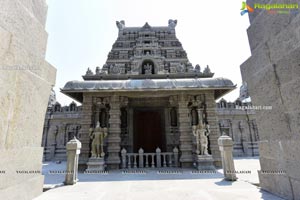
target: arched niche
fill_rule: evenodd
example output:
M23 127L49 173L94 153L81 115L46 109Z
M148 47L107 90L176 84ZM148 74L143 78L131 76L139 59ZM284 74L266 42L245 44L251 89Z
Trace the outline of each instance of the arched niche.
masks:
M141 68L141 74L155 74L155 65L153 61L148 59L146 61L145 59L142 63Z

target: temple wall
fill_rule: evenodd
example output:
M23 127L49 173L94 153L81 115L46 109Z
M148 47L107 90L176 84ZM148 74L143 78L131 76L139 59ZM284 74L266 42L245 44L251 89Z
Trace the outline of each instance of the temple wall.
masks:
M252 56L241 65L242 80L247 82L249 91L253 104L258 105L268 105L272 106L272 110L262 111L256 113L258 127L260 135L260 163L262 171L263 170L276 172L271 174L259 173L260 185L263 189L281 196L288 199L300 199L299 186L300 188L300 131L300 126L299 122L300 116L300 72L299 68L300 58L300 39L299 35L300 23L300 13L271 15L264 11L259 10L250 15L251 26L247 29ZM248 1L249 4L254 3L253 1ZM270 3L273 1L265 1L265 3Z
M32 199L42 193L44 177L41 174L43 149L41 145L44 119L51 87L55 84L56 69L45 60L46 45L48 36L45 30L45 25L47 10L47 6L45 0L31 0L27 1L15 0L0 0L0 7L0 103L0 155L1 159L0 166L0 170L6 172L0 174L0 193L1 199ZM17 173L17 171L26 171L37 171L34 173Z
M207 119L211 129L210 142L211 152L215 160L215 166L221 166L219 151L218 146L216 142L221 132L224 132L233 138L234 144L234 156L258 156L258 131L256 126L255 111L251 110L247 111L247 113L243 110L239 110L235 107L235 103L225 102L224 105L222 101L216 104L212 92L208 92L200 93L206 95L207 109ZM64 107L54 113L55 105L53 105L52 112L47 112L45 123L45 133L44 138L47 136L47 143L44 139L44 144L46 144L45 157L46 160L65 160L62 143L65 139L68 131L67 126L74 127L80 124L80 128L77 133L77 137L83 142L83 150L80 159L81 165L85 165L89 157L89 144L90 140L88 136L88 130L93 123L93 103L95 99L102 96L99 94L85 94L83 106L76 107L75 111L71 111L69 106ZM136 96L132 94L128 93L129 97L127 108L127 125L126 130L122 127L121 136L121 149L124 148L129 152L133 152L133 142L134 138L133 131L133 115L134 109L141 108L150 108L148 109L162 108L165 121L165 127L164 132L166 139L166 151L171 152L175 146L179 148L180 144L180 135L178 126L171 126L170 121L170 110L175 107L178 112L178 105L169 105L169 96L161 97L165 95L160 94L156 98L154 94L152 98L140 95ZM53 150L54 137L57 133L56 150ZM188 123L191 124L191 119L188 117ZM177 95L173 91L170 95ZM106 94L108 98L112 94ZM57 127L63 131L57 130ZM107 142L104 147L107 148ZM192 95L200 94L199 92ZM51 153L52 150L55 154Z
M233 139L234 144L233 151L233 157L248 156L258 156L259 154L258 147L259 135L256 122L256 113L255 109L245 110L238 108L242 106L247 107L251 107L252 103L241 103L240 106L235 103L227 102L222 99L217 105L217 111L218 121L220 132L225 134L229 136Z

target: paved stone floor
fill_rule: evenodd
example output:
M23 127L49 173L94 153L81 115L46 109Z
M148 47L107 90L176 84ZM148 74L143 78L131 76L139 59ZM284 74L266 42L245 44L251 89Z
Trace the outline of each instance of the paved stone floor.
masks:
M89 174L79 173L79 181L76 185L70 186L58 186L64 181L64 174L59 174L60 170L65 170L65 163L58 164L52 163L45 163L43 169L45 176L45 187L56 187L40 195L36 200L64 200L73 199L83 200L87 199L104 200L156 200L164 199L165 200L195 200L199 199L208 200L216 200L220 199L237 200L249 199L254 200L258 199L275 200L282 199L262 190L253 184L258 184L257 170L259 169L258 158L239 158L235 160L236 170L241 172L238 176L238 181L232 182L224 181L223 178L222 170L218 170L214 173L199 173L196 171L185 169L173 169L173 168L162 170L140 170L120 171L122 170L111 171L107 174Z

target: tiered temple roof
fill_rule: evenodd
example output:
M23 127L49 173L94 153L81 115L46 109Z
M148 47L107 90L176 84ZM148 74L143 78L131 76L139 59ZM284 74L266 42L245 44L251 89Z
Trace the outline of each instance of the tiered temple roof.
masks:
M185 51L176 36L175 29L178 20L169 20L168 26L160 27L152 27L147 23L142 27L126 27L124 21L116 22L119 32L118 37L108 55L107 61L102 68L96 67L95 73L89 68L83 77L84 81L69 81L62 90L62 92L81 102L82 100L82 93L94 91L100 92L115 91L137 91L135 92L156 90L188 90L211 89L215 90L215 98L218 98L236 87L230 80L223 78L212 78L214 74L210 70L209 66L205 67L202 72L200 65L193 66L189 60Z

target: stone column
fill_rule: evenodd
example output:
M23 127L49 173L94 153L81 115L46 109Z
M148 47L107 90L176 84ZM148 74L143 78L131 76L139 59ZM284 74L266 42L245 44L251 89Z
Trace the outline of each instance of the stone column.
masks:
M218 139L219 148L221 152L222 164L223 168L224 176L226 180L233 181L237 180L237 177L236 177L234 164L232 152L233 150L233 143L232 139L229 136L223 135Z
M49 160L53 160L55 156L56 149L56 145L58 144L54 143L50 146L49 150L50 148L49 156Z
M214 165L217 167L221 167L221 157L218 145L218 139L220 135L219 131L218 120L216 110L216 105L213 91L205 93L205 98L206 108L207 120L210 127L210 133L209 138L211 155L213 156L214 161Z
M71 185L75 184L78 180L78 162L81 146L81 142L74 137L73 139L68 142L66 146L67 152L67 167L65 179L64 185Z
M121 121L120 116L121 118L121 113L120 109L121 105L120 97L116 95L115 95L110 98L109 123L108 136L107 141L108 145L107 150L108 153L107 164L110 169L118 169L121 162L119 152L120 154L120 147L121 139L120 134L121 136L121 131L120 124L121 126Z
M85 94L83 97L82 110L81 115L81 123L80 121L81 128L78 136L82 144L81 154L79 162L79 164L84 164L84 165L88 162L90 150L89 144L90 142L89 134L89 130L92 124L92 113L93 115L92 106L92 96L88 94Z
M180 162L182 167L191 167L193 163L192 148L192 133L189 116L188 99L187 95L181 94L178 98L178 126L180 137L179 136L180 144L180 149L181 153Z

